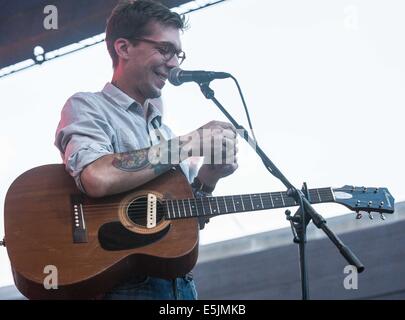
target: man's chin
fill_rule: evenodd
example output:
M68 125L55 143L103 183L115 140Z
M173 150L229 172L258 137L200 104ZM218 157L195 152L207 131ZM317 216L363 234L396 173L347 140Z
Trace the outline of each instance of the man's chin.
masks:
M147 95L148 99L153 99L161 97L162 94L162 90L160 89L155 87L154 89L153 87L153 89L149 91Z
M158 88L154 88L152 95L153 95L153 98L157 98L161 97L162 93L162 89Z

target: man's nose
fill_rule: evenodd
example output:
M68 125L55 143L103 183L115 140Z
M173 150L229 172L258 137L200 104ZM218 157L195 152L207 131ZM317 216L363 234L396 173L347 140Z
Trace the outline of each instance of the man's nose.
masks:
M179 67L179 63L178 59L176 55L173 56L173 57L166 62L167 67L170 68L170 69L175 67Z

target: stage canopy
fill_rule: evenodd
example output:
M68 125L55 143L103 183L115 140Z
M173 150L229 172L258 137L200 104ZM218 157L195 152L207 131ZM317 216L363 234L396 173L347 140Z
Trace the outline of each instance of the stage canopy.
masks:
M78 1L64 0L55 0L51 2L47 0L30 0L18 1L0 0L0 69L34 57L33 51L36 46L41 46L46 53L104 32L107 19L112 9L118 2L118 0L82 0ZM45 7L51 4L56 7L58 18L58 30L47 30L44 26L44 20L52 11L48 11L44 12ZM193 1L187 0L160 0L168 7L173 8Z

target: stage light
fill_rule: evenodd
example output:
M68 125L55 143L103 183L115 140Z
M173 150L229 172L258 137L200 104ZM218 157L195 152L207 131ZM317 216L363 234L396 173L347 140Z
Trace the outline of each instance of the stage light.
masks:
M38 56L43 55L45 51L44 50L41 46L36 46L34 49L33 54L34 52L34 56Z

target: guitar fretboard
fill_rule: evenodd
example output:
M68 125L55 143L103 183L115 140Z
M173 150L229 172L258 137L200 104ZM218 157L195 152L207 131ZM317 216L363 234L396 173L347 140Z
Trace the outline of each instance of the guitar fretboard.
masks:
M163 204L166 210L166 217L169 219L175 219L205 216L211 216L234 213L252 211L263 210L287 207L297 206L298 204L293 197L288 196L286 192L274 192L270 193L264 193L224 196L196 198L173 200L166 200ZM309 189L309 201L314 204L334 201L333 190L330 188Z

